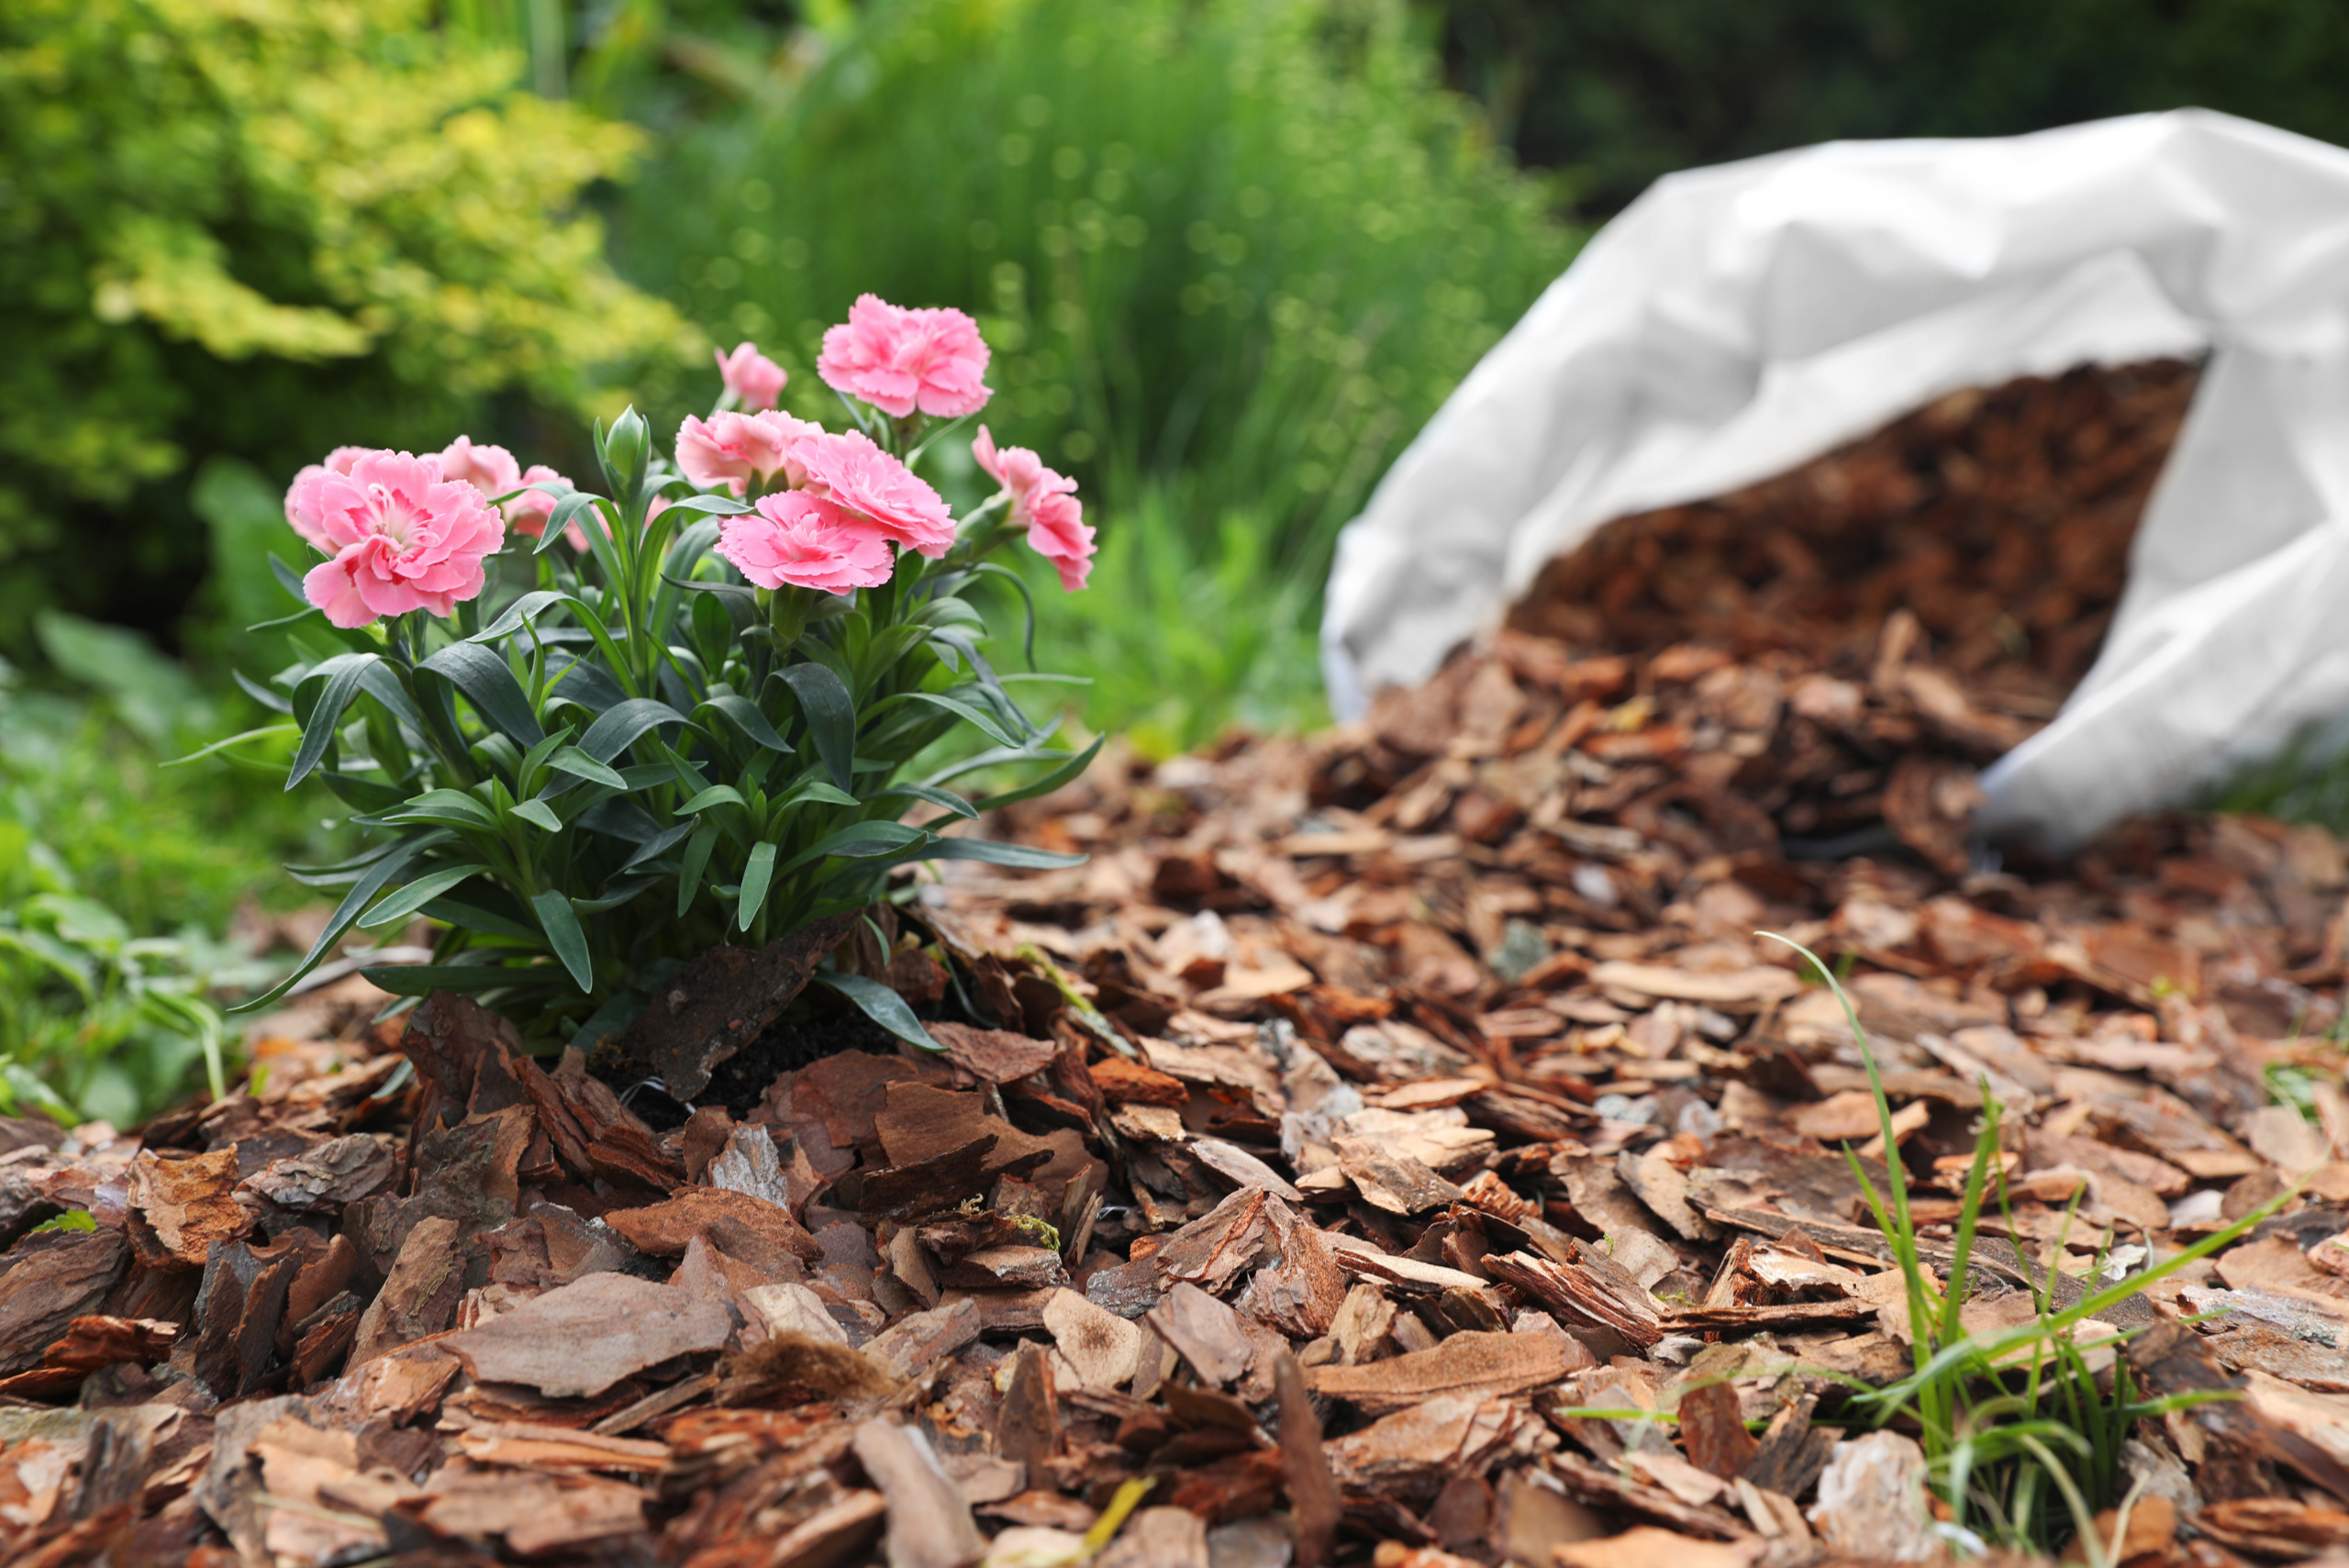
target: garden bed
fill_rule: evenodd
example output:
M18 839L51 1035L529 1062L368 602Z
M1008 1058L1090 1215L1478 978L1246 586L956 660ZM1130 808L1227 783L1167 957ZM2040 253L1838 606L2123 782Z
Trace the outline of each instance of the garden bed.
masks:
M2176 366L2028 383L1937 409L1747 495L1619 524L1555 572L1507 630L1353 728L1145 764L1110 751L1061 793L1003 811L999 831L1089 862L1032 876L964 867L841 951L924 1014L942 1051L839 1051L678 1121L577 1054L533 1061L508 1025L446 995L379 1027L363 981L329 988L261 1043L248 1090L128 1135L9 1123L0 1171L0 1539L12 1561L528 1562L1054 1563L1175 1564L1380 1563L1745 1564L1932 1557L1995 1522L1922 1501L1934 1412L1856 1396L1910 1376L1919 1334L2077 1358L2089 1401L2240 1393L2083 1431L2078 1509L2043 1485L2017 1535L2057 1542L2075 1512L2107 1515L2101 1558L2211 1565L2349 1548L2349 1113L2339 1050L2349 859L2322 828L2209 815L2136 822L2070 860L1987 859L1970 836L1974 770L2043 723L2081 671L2190 378ZM1805 943L1844 974L1875 1066L1833 992L1765 930ZM1913 1310L1974 1240L1946 1331ZM2126 1295L2104 1287L2220 1236L2216 1251ZM1880 1218L1895 1146L1909 1182L1905 1226ZM1997 1166L2004 1200L1970 1201L1968 1173Z

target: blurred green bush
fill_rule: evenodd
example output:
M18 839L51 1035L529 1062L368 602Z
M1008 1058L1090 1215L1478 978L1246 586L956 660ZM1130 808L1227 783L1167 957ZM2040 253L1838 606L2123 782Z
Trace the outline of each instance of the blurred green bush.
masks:
M593 406L607 377L705 350L672 309L624 285L604 262L600 225L574 211L583 188L624 171L640 134L515 89L518 56L435 30L426 0L11 0L0 8L0 649L24 650L35 608L47 604L155 628L171 628L203 569L207 545L187 494L193 459L240 456L277 480L342 442L438 447L461 427L484 435L529 418L530 408Z
M978 315L996 352L986 422L999 439L1041 447L1048 428L1073 430L1043 455L1081 478L1106 539L1148 498L1213 553L1226 518L1241 516L1268 535L1253 558L1265 570L1318 575L1329 538L1458 380L1573 255L1577 235L1550 217L1551 192L1491 148L1470 108L1434 82L1432 57L1395 0L879 0L849 30L813 35L829 52L803 77L743 60L747 112L688 122L616 208L615 250L626 273L721 335L755 338L796 373L786 401L811 414L830 403L811 368L819 335L865 289L903 304L957 305ZM648 29L644 48L676 54Z
M284 968L255 962L262 904L282 908L307 895L273 873L279 856L331 853L339 841L318 811L334 804L315 789L284 794L267 775L266 748L259 779L219 759L168 771L159 764L210 738L220 706L202 694L183 666L129 630L42 611L35 633L53 675L50 688L31 687L0 660L0 1112L27 1102L126 1125L186 1093L209 1051L231 1058L236 1043L208 998L218 989L250 986Z

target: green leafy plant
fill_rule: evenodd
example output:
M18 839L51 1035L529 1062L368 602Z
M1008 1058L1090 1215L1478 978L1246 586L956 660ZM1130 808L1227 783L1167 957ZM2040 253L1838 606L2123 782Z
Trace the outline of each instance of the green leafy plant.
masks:
M1119 732L1142 755L1159 759L1210 742L1234 724L1257 732L1308 731L1329 721L1312 615L1317 585L1305 573L1273 563L1271 531L1252 514L1230 515L1212 538L1187 525L1169 495L1156 488L1103 527L1096 590L1038 600L1038 656L1054 667L1085 672L1092 684L1070 691L1063 699L1092 730ZM1033 566L1025 574L1041 589L1048 578Z
M326 848L309 787L289 797L253 790L222 764L159 772L162 748L216 722L220 704L199 699L185 672L130 633L50 614L39 626L59 677L43 687L0 661L0 1098L128 1126L166 1106L201 1080L233 1070L237 1040L220 1025L219 1004L275 977L251 950L265 917L239 931L239 910L250 908L277 861Z
M135 938L120 917L102 904L64 893L44 891L0 910L0 1105L29 1104L68 1121L93 1116L123 1125L177 1093L191 1066L200 1059L213 1095L225 1094L224 1018L209 994L219 987L259 980L266 973L240 952L192 932L174 938Z
M1069 485L1024 452L980 448L1005 487L957 524L914 469L946 431L869 377L828 368L827 379L878 401L844 401L856 428L835 435L778 412L740 413L735 374L711 419L685 421L674 465L651 454L648 426L631 409L595 438L607 494L590 493L538 468L518 481L507 454L344 453L296 481L288 514L330 559L281 580L306 605L283 628L306 656L273 682L281 734L299 733L288 787L315 775L352 806L370 842L345 862L293 871L307 885L345 891L291 984L351 931L393 928L419 914L446 923L431 964L366 971L395 994L463 991L510 1012L534 1040L591 1041L629 1022L657 983L721 940L759 943L885 895L900 867L953 858L1023 866L1073 864L1069 857L948 833L988 806L1059 787L1097 751L1056 749L1011 695L1023 676L995 670L973 585L1017 576L987 557L1022 527L1074 586L1092 550ZM986 400L969 364L986 362L974 326L956 312L901 312L873 300L862 333L940 334L962 356L968 383L922 403L968 411ZM902 1036L927 1039L894 995L839 974L829 983ZM959 777L1024 767L1028 783L973 800L945 787ZM489 495L442 473L462 461L504 475ZM957 732L983 748L920 769ZM502 535L492 505L534 532Z
M2232 1244L2281 1206L2282 1198L2155 1263L2057 1308L2044 1282L2032 1273L2033 1318L1987 1338L1974 1336L1960 1322L1983 1211L1994 1178L2009 1232L2014 1229L1999 1160L1999 1107L1984 1084L1984 1116L1965 1184L1945 1282L1939 1280L1920 1246L1906 1171L1873 1048L1840 978L1809 949L1774 933L1758 933L1800 952L1841 1002L1866 1069L1887 1152L1888 1181L1881 1192L1847 1144L1846 1158L1904 1281L1914 1371L1880 1389L1855 1384L1849 1409L1870 1427L1901 1424L1915 1430L1925 1451L1930 1485L1952 1513L1946 1531L1959 1541L2029 1551L2052 1550L2076 1532L2085 1539L2091 1568L2107 1568L2093 1521L2097 1511L2124 1501L2120 1451L2136 1421L2224 1395L2140 1396L2125 1360L2115 1354L2109 1379L2100 1378L2073 1331L2160 1280ZM2125 1332L2100 1343L2117 1352L2132 1335Z

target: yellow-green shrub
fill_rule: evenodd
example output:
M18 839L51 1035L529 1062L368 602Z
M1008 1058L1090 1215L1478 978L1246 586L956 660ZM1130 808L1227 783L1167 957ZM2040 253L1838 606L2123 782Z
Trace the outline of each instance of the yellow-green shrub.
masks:
M161 625L183 605L206 553L184 493L194 459L228 452L279 475L341 441L438 445L453 425L526 417L532 406L576 409L597 403L597 387L648 361L696 351L698 340L668 306L629 289L603 264L599 225L575 209L583 188L625 171L638 133L516 90L517 56L439 34L419 0L11 0L0 8L0 646L23 644L32 609L47 602Z

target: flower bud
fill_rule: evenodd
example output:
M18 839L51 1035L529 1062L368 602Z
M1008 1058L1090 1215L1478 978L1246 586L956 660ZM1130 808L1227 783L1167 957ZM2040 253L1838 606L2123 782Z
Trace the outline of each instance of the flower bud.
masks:
M604 437L600 455L605 472L617 497L624 502L632 498L644 479L649 461L650 433L646 421L631 405L617 418Z

